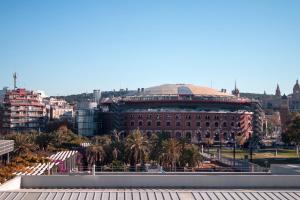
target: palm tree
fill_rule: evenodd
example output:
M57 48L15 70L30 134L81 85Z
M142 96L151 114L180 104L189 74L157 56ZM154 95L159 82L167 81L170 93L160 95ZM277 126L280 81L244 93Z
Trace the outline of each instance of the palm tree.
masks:
M128 151L130 159L130 163L134 163L137 171L137 164L142 162L146 157L148 154L149 149L148 148L148 143L147 138L143 136L143 135L139 129L135 130L134 130L132 134L131 134L127 137L125 147L126 145L126 150Z
M36 151L37 150L37 146L35 144L32 140L32 138L29 134L13 133L15 134L8 135L7 138L15 141L15 146L14 151L15 155L19 156L25 154L31 153Z
M102 162L104 159L106 155L105 151L102 146L98 145L92 145L87 148L87 160L90 165L94 165L95 163L95 166L98 162L98 164Z
M176 163L179 161L181 153L181 146L179 142L175 139L169 139L163 142L163 144L162 154L161 158L163 162L163 164L171 165L171 171L176 168Z
M190 145L185 146L185 148L182 153L181 157L181 161L184 166L186 166L188 164L189 167L198 167L201 162L203 161L203 157L201 155L197 146L193 144L188 144Z

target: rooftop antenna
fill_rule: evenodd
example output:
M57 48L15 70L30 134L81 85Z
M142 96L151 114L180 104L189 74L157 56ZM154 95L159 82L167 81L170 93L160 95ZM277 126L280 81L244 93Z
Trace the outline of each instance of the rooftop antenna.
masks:
M237 81L235 79L235 88L233 89L237 90Z
M17 75L16 71L13 75L14 83L14 90L17 89Z

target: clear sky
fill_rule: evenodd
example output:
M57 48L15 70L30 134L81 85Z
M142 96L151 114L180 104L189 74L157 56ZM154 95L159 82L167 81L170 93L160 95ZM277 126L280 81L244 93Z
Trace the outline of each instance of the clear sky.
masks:
M152 0L80 0L52 0L46 1L34 0L2 0L0 4L0 86L12 86L12 74L16 71L19 76L19 86L34 89L45 90L48 95L58 95L86 92L90 92L94 89L106 90L124 88L134 89L167 83L189 83L217 88L233 89L235 79L241 91L263 93L264 89L269 93L274 93L277 82L281 87L283 92L290 93L295 82L300 75L300 0Z

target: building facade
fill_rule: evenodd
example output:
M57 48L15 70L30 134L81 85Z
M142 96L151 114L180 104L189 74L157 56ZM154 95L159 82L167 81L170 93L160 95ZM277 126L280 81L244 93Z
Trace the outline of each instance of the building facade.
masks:
M96 114L97 110L97 105L99 105L95 102L93 101L91 102L82 102L77 105L75 119L75 128L77 132L79 135L88 136L92 136L96 134L97 134L97 127L98 123L97 122L97 118L98 118Z
M57 120L66 120L69 122L73 122L74 116L75 114L74 107L64 100L60 99L52 98L48 98L50 99L45 99L44 102L46 105L47 116L50 121Z
M104 120L103 124L112 123L112 129L123 131L128 134L135 129L140 129L143 133L148 135L155 134L166 134L171 137L184 138L194 143L198 143L210 139L217 141L229 141L238 136L248 139L253 133L258 134L262 134L262 110L259 103L248 99L240 98L237 87L233 95L223 92L219 92L213 89L193 85L181 84L168 84L145 89L141 88L134 93L115 99L102 101L101 106L103 113L111 113L111 123Z
M8 90L5 95L3 104L2 125L2 130L7 131L20 131L33 129L38 130L44 127L45 106L39 93L38 93L24 89L16 89L14 90Z

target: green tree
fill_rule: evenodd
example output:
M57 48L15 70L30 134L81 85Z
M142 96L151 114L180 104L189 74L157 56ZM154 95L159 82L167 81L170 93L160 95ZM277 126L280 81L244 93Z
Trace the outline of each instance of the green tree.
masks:
M32 137L30 134L22 133L14 133L7 136L6 135L6 139L14 140L15 142L14 154L17 156L29 154L36 151L37 149L37 145L32 141Z
M203 158L200 153L199 150L198 146L197 146L193 144L190 144L186 145L182 152L180 160L183 167L185 167L187 164L190 167L198 167L203 160Z
M289 143L296 146L297 148L297 155L299 155L300 136L300 115L298 114L294 114L289 121L286 132L284 134L284 140Z
M162 150L161 159L162 163L164 166L171 167L171 171L175 170L176 168L176 164L179 160L181 155L181 146L179 142L175 139L169 139L165 141L164 140L162 146L163 146Z
M143 164L142 161L144 161L146 158L148 154L149 150L148 146L148 142L147 138L143 136L143 135L139 129L135 130L126 138L126 143L125 145L127 153L128 151L129 156L129 160L132 165L133 163L137 171L137 164L139 163Z
M99 145L92 145L87 148L87 158L88 164L92 166L92 165L96 164L94 165L101 165L106 155L106 153L103 147Z

